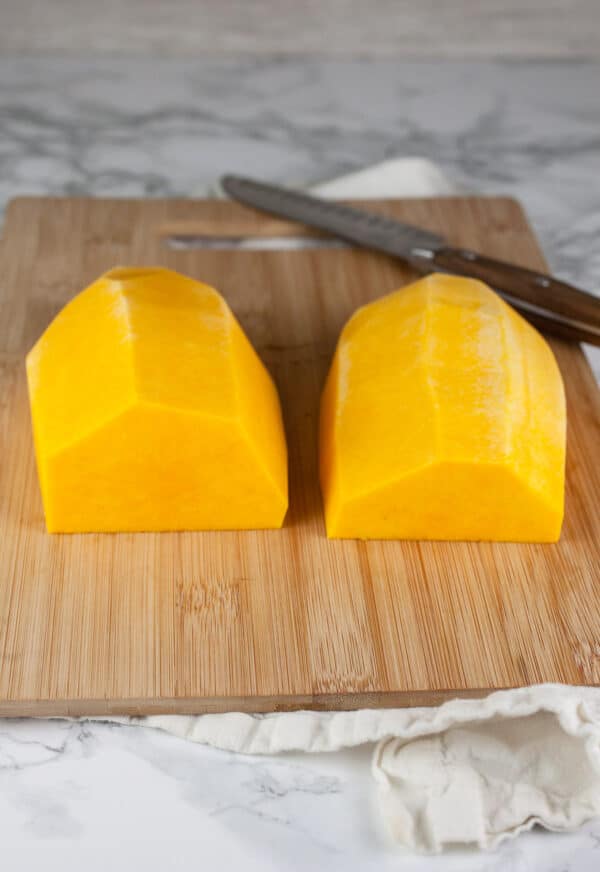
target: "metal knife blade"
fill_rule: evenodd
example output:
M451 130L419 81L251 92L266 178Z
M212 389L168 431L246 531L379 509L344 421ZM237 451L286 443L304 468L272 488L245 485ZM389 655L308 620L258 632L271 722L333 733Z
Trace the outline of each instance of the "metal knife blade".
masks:
M225 175L221 181L222 187L231 197L245 204L285 218L321 229L362 246L373 248L404 259L426 256L444 247L444 241L441 236L375 213L371 213L332 201L325 200L295 191L233 175Z
M234 199L244 204L281 217L317 228L361 246L378 250L407 261L420 272L440 271L477 278L492 286L526 317L542 330L547 330L563 338L600 345L600 299L552 276L494 259L470 250L452 248L446 244L442 236L384 216L277 186L234 175L226 175L221 180L222 188Z

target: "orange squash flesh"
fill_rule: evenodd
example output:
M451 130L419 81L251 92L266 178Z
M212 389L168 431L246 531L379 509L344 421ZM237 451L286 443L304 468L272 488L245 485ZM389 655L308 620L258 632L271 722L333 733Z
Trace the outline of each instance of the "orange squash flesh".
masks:
M55 318L27 357L27 371L38 468L48 531L56 532L230 529L281 527L287 508L287 453L278 395L271 378L222 297L213 288L163 268L117 268L108 272L72 300Z
M496 540L551 542L559 538L563 516L566 425L565 397L561 376L552 351L538 332L483 283L470 279L434 274L358 310L343 328L323 393L321 409L320 470L328 537L382 539Z

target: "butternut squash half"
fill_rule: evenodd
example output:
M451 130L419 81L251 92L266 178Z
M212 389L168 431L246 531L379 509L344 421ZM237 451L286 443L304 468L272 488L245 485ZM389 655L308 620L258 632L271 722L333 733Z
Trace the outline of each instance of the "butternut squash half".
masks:
M212 287L162 268L119 268L110 270L66 305L27 356L27 372L38 469L48 531L52 532L198 530L281 527L287 508L287 451L278 395L271 379L225 301Z
M377 539L495 540L549 542L559 539L563 515L566 426L565 396L561 376L551 349L537 331L483 283L470 279L434 274L357 310L342 330L322 398L320 441L320 471L328 537Z

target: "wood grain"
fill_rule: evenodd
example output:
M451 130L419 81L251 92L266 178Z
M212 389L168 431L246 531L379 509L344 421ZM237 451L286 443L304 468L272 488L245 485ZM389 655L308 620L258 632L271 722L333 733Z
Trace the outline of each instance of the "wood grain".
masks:
M552 341L567 387L569 419L566 520L559 545L326 541L317 476L317 416L319 395L340 327L357 306L412 279L409 269L387 257L348 248L273 251L171 250L164 242L168 232L251 236L297 233L297 229L227 202L18 199L9 208L0 259L0 706L1 715L181 712L429 704L445 698L546 681L600 685L600 455L600 402L595 381L578 346ZM48 536L45 529L34 463L23 356L65 301L114 264L166 265L215 285L223 292L280 386L290 453L290 511L283 531ZM447 234L451 242L538 269L546 267L518 204L506 199L455 198L370 204L383 212Z

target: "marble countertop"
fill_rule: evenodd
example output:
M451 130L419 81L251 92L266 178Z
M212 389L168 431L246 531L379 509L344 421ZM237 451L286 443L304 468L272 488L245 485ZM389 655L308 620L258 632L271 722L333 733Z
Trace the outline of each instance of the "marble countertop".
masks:
M0 59L0 64L0 212L13 195L51 193L139 196L203 195L222 172L235 170L300 184L317 182L388 157L418 155L434 160L464 190L513 195L524 203L554 271L587 289L600 289L600 104L598 98L599 65L588 63L494 63L290 60L263 59L195 61ZM33 869L190 869L301 870L327 865L330 870L379 869L544 872L592 872L600 865L600 821L568 837L534 831L488 855L458 851L445 857L425 859L402 854L386 841L371 807L370 748L328 755L251 758L208 749L144 728L104 724L0 720L0 833L3 861L11 872Z
M77 54L195 56L236 53L289 55L324 54L328 56L474 58L510 57L577 58L599 58L597 0L565 0L549 3L545 0L489 0L482 4L464 0L442 3L431 0L377 0L376 15L371 4L359 0L253 0L169 0L167 15L162 0L125 0L97 4L83 3L79 0L3 0L0 34L0 53L72 55Z

